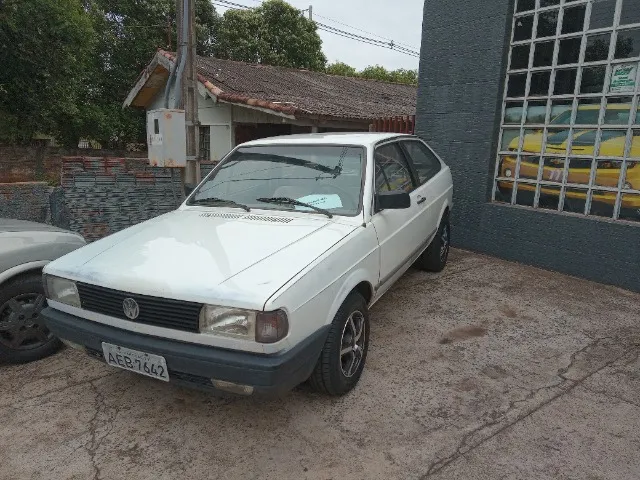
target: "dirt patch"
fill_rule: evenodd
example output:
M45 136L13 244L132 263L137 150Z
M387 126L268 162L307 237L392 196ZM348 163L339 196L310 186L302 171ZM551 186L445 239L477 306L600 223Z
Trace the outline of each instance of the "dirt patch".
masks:
M501 312L502 313L508 318L516 318L517 316L517 311L512 307L507 306L503 306L499 308Z
M457 341L462 341L471 338L477 337L481 337L487 334L487 329L483 327L471 325L472 326L468 326L460 327L449 332L438 342L441 344L446 344L453 343Z

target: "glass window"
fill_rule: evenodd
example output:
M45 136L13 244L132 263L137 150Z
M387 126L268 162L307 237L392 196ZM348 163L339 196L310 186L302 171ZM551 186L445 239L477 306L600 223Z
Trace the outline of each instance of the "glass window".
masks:
M527 74L525 73L523 74L518 74L510 75L508 81L508 86L507 97L521 97L525 95L526 82Z
M304 202L311 202L338 215L354 216L359 212L361 203L362 175L366 155L363 148L350 146L275 145L271 146L241 147L228 157L216 172L198 187L189 201L189 206L198 204L208 207L226 204L212 199L221 199L246 205L252 208L309 211L302 207L265 203L257 199L268 197L287 197Z
M566 64L577 63L579 59L580 49L582 37L572 38L564 39L560 41L558 56L558 65L562 65Z
M536 96L544 96L548 95L549 88L550 82L550 71L545 71L543 72L535 72L531 74L531 79L530 90L529 95Z
M510 67L512 70L519 69L527 68L528 66L530 49L530 45L529 44L525 45L514 46L512 50L511 59L511 63Z
M620 24L623 25L636 23L640 23L640 0L623 0L620 20Z
M524 16L516 19L515 24L514 37L514 41L519 41L526 40L532 38L533 20L533 16Z
M535 0L518 0L517 5L516 12L522 12L530 10L533 10L535 7Z
M568 69L564 70L560 70L556 71L556 75L554 87L554 95L558 95L573 94L575 90L575 86L577 74L577 69Z
M438 173L441 169L441 163L431 150L422 143L418 141L404 141L402 144L406 150L418 174L420 184L425 183Z
M585 10L586 9L585 5L582 5L574 7L564 9L564 14L562 26L562 34L574 33L582 31L584 26Z
M378 147L375 152L375 174L376 192L393 191L400 191L411 192L414 188L414 184L409 169L402 152L396 142Z
M640 28L636 29L626 30L619 30L615 50L614 58L618 59L634 57L640 56Z
M527 13L519 16L513 35L528 43L511 46L511 70L516 66L523 71L516 74L507 73L507 96L527 97L520 100L508 97L503 106L505 112L501 125L499 150L497 154L499 169L494 186L494 198L498 201L527 207L566 211L581 215L631 220L640 224L640 112L637 107L640 103L640 63L640 0L539 0L526 6L518 0L514 0L518 8ZM616 12L621 15L619 27L614 28ZM531 15L536 19L536 28L532 35Z
M553 54L555 41L548 42L541 42L536 44L535 48L533 64L534 67L551 66L553 58Z
M557 23L558 15L558 10L554 10L552 11L547 11L540 13L538 18L537 33L537 38L552 36L556 34Z
M608 97L607 102L604 120L604 124L613 125L626 125L629 121L630 110L632 103L632 97Z
M592 6L589 29L593 29L611 27L613 23L616 0L601 0L596 2L592 2Z
M582 74L582 79L580 89L580 93L600 93L603 91L606 67L602 66L596 66L592 67L584 67Z
M505 124L519 124L521 123L523 108L523 102L507 102L505 105L505 116L503 120Z
M501 151L517 151L520 135L520 129L504 129L502 134L501 147Z
M527 113L525 121L526 124L543 124L545 120L547 108L547 100L541 101L528 101Z
M595 185L599 186L615 188L618 186L619 179L622 165L622 161L602 160L596 161L596 176L594 182Z
M611 36L608 32L607 34L594 35L587 37L587 43L585 53L585 62L589 62L605 60L608 58L610 40Z

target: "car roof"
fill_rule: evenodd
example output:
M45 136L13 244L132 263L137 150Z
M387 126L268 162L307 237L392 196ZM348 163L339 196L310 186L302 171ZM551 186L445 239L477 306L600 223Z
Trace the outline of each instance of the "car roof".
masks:
M412 135L393 133L367 132L331 132L329 133L299 134L278 136L249 141L240 145L241 146L274 145L317 144L359 145L362 146L372 146L381 141L399 137L416 138Z

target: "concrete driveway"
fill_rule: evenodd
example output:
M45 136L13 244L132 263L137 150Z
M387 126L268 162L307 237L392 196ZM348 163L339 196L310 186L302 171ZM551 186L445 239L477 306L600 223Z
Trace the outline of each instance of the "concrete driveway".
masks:
M452 252L450 267L440 275L411 271L372 310L372 342L365 372L356 391L338 400L315 394L303 386L283 399L270 401L240 398L222 399L114 369L68 349L49 359L24 366L0 367L0 479L177 479L396 479L640 479L640 295L609 287L458 250Z

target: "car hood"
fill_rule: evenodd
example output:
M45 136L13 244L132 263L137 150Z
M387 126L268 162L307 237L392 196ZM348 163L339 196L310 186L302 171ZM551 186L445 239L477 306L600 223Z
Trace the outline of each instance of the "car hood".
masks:
M0 218L0 233L13 232L51 232L70 233L70 232L54 226L46 224L29 221L4 218Z
M271 295L315 259L355 229L354 225L312 215L277 212L267 214L255 213L239 213L218 209L187 209L172 212L135 226L75 251L49 264L44 272L75 280L133 293L244 308L261 308ZM234 282L235 275L248 271L252 281Z

